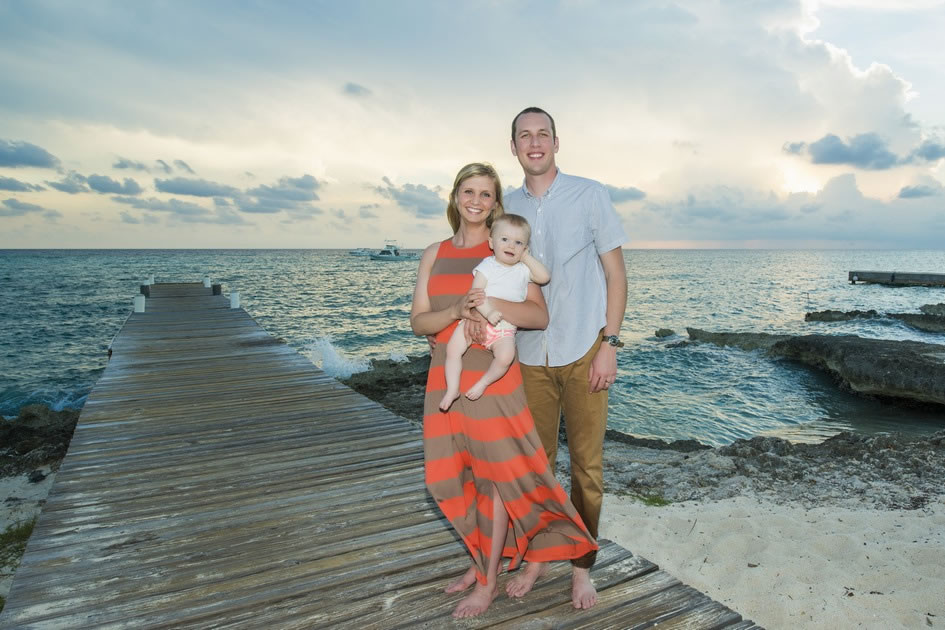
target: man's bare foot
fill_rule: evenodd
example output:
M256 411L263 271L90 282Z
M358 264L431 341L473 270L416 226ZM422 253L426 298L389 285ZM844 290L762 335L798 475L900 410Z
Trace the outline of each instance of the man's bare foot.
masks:
M577 609L588 609L594 606L597 602L597 593L591 580L589 574L590 569L576 567L572 567L572 605Z
M481 397L485 390L486 386L479 383L475 383L465 394L466 398L470 400L476 400Z
M472 586L476 581L476 567L473 565L459 578L450 584L445 590L446 593L460 592Z
M548 568L547 563L541 562L528 562L524 568L508 581L506 588L507 594L511 597L523 597L531 591L537 580L547 572Z
M455 392L448 390L439 404L439 410L444 413L448 411L453 402L458 399L460 395L457 388Z
M475 587L471 593L461 600L452 614L453 618L466 618L476 616L486 611L496 597L498 590L496 585L490 586L477 583Z

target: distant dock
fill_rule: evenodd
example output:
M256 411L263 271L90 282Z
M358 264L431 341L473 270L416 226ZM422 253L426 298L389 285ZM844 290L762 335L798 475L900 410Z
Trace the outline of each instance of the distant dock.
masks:
M399 628L675 628L691 630L758 630L757 625L613 542L603 540L593 575L599 594L598 606L586 611L575 610L570 603L569 562L556 562L526 599L499 597L481 617L456 621L449 615L462 595L445 595L442 588L469 567L469 555L424 489L422 431L325 374L302 355L261 328L239 305L236 291L228 299L207 284L150 284L112 344L112 357L82 410L74 436L19 567L0 619L0 629L76 628L330 628L372 630Z
M886 271L848 271L848 279L851 284L861 282L900 286L945 286L945 274Z

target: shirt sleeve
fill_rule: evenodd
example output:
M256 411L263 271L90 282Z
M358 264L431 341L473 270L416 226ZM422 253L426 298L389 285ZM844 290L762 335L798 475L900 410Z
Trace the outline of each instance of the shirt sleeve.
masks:
M594 190L589 218L590 226L598 254L603 254L621 246L629 241L621 220L615 209L608 193L603 185L598 184Z

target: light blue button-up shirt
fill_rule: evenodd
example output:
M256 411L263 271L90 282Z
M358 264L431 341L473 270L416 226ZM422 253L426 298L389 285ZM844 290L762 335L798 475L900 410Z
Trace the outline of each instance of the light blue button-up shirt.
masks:
M593 180L564 174L559 170L552 184L542 197L534 197L525 185L504 197L506 211L524 216L531 225L530 251L551 271L551 280L542 290L549 309L550 322L546 330L519 330L516 339L520 362L527 365L563 366L580 359L592 347L606 322L606 283L600 256L626 243L628 239L607 191L602 184Z

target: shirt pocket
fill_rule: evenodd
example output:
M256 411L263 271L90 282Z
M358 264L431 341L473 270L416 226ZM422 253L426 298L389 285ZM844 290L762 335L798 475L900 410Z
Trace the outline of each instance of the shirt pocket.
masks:
M588 247L592 247L594 243L593 235L587 225L581 225L579 229L563 231L560 237L561 265L567 265L574 258Z

